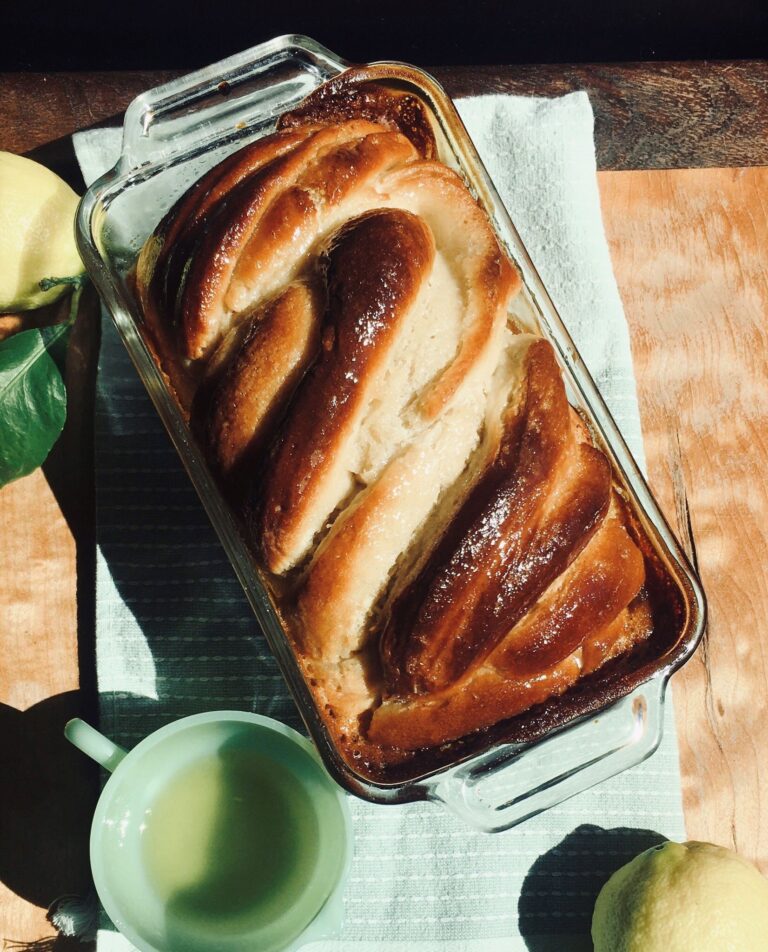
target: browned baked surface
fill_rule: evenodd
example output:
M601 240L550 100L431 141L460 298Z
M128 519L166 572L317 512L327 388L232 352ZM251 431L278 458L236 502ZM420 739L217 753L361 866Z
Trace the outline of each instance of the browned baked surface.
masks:
M216 167L177 203L147 241L137 266L137 287L157 353L225 490L242 516L252 549L271 580L300 664L337 747L354 768L382 778L397 764L423 769L426 753L495 726L573 688L581 679L651 638L655 630L650 556L616 489L610 466L570 406L552 347L509 319L509 307L521 283L484 214L457 173L433 157L439 150L427 117L414 97L362 85L359 70L349 84L331 83L280 123L280 130Z
M526 360L526 394L522 405L509 422L496 456L434 548L425 566L394 605L380 642L387 696L374 713L368 735L377 742L409 748L430 746L458 736L469 720L477 728L489 726L563 690L617 652L650 635L650 617L642 600L629 607L641 590L645 574L643 556L626 531L621 506L613 496L610 467L602 453L578 438L551 345L540 339L530 345Z
M232 482L247 483L251 473L265 447L276 420L318 351L320 318L322 303L315 287L296 281L248 318L230 330L205 368L205 375L195 396L193 417L218 472Z
M427 159L437 158L437 147L429 119L420 100L411 93L395 90L370 81L365 67L350 69L340 76L321 85L297 107L281 117L278 123L278 129L298 129L318 123L336 123L358 118L369 119L391 130L400 132L413 143L420 155Z

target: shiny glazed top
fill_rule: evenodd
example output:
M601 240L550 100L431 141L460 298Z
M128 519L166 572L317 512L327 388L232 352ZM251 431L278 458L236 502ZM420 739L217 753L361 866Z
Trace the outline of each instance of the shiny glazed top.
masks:
M660 627L680 611L648 544L617 491L608 463L569 404L552 348L507 317L520 280L483 213L456 172L432 158L438 148L429 120L415 97L366 83L364 69L321 87L304 105L281 120L278 132L236 153L198 182L165 217L140 254L136 283L156 353L242 522L257 556L271 576L288 632L326 725L353 768L380 779L422 770L446 749L561 695L614 658L621 665L641 664Z

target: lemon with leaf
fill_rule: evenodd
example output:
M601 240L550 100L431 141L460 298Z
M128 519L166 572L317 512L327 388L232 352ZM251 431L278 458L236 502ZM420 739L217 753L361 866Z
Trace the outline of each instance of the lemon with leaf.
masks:
M20 156L0 151L0 314L32 309L52 303L69 289L68 283L51 283L57 280L72 278L83 273L83 266L75 244L74 219L79 197L58 175L38 163Z
M728 849L703 842L666 842L642 853L612 875L598 895L593 915L592 932L595 952L766 952L768 948L768 882L752 864Z
M33 315L27 327L0 340L0 486L27 475L43 463L62 430L66 418L67 396L61 369L65 360L67 337L76 316L85 279L74 236L74 218L79 199L72 189L53 172L31 160L0 151L0 314L14 314L44 307L70 291L69 316L63 319L59 308Z

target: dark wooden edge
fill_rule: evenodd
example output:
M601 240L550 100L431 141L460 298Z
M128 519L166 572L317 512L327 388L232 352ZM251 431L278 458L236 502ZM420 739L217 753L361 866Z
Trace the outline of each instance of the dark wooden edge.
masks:
M434 67L430 69L452 97L498 93L551 96L586 89L595 111L595 135L598 169L648 169L768 165L768 60L729 62L605 64L581 65ZM140 92L173 78L178 72L24 73L0 73L0 148L16 152L29 152L83 188L68 140L73 131L105 124L118 124L127 105Z
M446 68L435 71L452 97L490 93L554 96L578 90L587 90L595 113L595 137L598 169L641 169L754 166L768 164L768 60L733 62L607 64L573 66L557 65L500 67Z

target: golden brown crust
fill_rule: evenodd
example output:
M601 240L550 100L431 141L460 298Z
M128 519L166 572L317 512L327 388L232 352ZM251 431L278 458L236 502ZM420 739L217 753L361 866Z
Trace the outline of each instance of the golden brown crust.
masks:
M234 317L226 307L225 298L235 269L250 240L275 197L285 190L293 187L308 163L321 157L325 151L380 131L374 124L363 121L352 121L341 126L320 129L287 153L273 160L254 175L247 178L221 201L191 255L179 293L178 310L183 342L188 358L197 359L203 357L228 329Z
M433 237L421 220L405 211L373 212L352 222L337 237L324 265L328 290L329 320L324 331L320 356L295 399L264 489L263 515L260 530L263 558L272 572L284 573L301 559L324 521L342 500L332 486L335 476L343 489L351 475L343 470L342 444L355 438L373 386L380 378L399 331L427 276L434 253ZM330 492L330 504L323 498Z
M371 124L354 123L359 134L352 138L341 136L338 140L307 156L294 182L277 191L236 263L225 299L225 307L236 315L248 309L250 300L262 298L291 277L307 258L319 253L326 238L347 221L371 207L377 207L379 201L374 191L378 178L390 168L415 160L417 152L403 136L393 132L384 132Z
M556 695L580 675L573 656L594 632L607 628L640 591L645 575L643 557L621 522L621 507L612 498L610 467L601 453L579 439L583 431L575 425L551 346L541 339L530 346L526 363L526 397L519 413L510 415L498 452L419 575L395 604L380 644L388 695L372 719L370 738L392 744L406 749L411 745L413 713L422 702L427 710L440 711L440 726L432 724L429 731L443 743L517 714L526 696L532 705L548 691ZM481 706L467 703L472 696L484 698ZM396 740L397 723L405 734Z
M312 134L313 128L308 126L293 132L280 133L255 142L236 152L214 167L174 204L142 248L137 261L136 274L136 288L145 322L161 358L171 370L176 388L187 410L193 386L188 369L182 359L188 355L188 348L179 335L177 302L184 269L210 218L238 185Z
M137 266L137 288L156 350L231 498L241 501L253 548L266 568L307 680L341 753L382 767L416 763L423 752L475 734L568 691L584 677L649 637L653 626L644 555L631 531L609 465L569 403L552 345L507 325L507 309L521 282L484 213L455 171L438 161L435 135L423 105L413 96L365 81L364 71L354 71L322 88L280 122L279 131L218 165L174 206L144 247Z
M617 517L605 519L580 555L517 625L512 627L493 656L493 665L518 676L530 676L570 655L594 634L608 626L638 593L643 583L645 573L642 555Z
M308 126L290 133L284 132L253 143L234 153L215 166L176 202L153 233L152 243L143 247L136 269L144 285L151 285L150 292L157 297L158 304L167 314L173 314L183 267L202 231L206 220L240 183L311 135L314 129ZM154 260L149 260L150 248Z
M425 418L434 418L447 406L485 347L499 308L505 308L520 288L520 277L500 247L485 214L471 197L464 184L454 171L437 162L415 162L394 170L383 178L380 191L421 217L429 224L438 245L449 260L453 261L462 281L464 317L461 336L453 359L444 369L431 387L419 398L419 410Z
M513 717L564 693L582 677L650 636L652 622L645 602L639 601L626 608L601 630L593 631L583 646L552 666L538 669L535 675L520 676L503 669L485 666L469 679L450 690L425 697L392 698L376 709L367 732L368 740L386 749L415 751L445 744L447 740L465 736L470 731L483 729ZM588 668L583 659L589 653L593 666Z
M209 378L198 391L192 416L193 424L201 432L215 466L224 477L231 477L240 471L244 480L256 467L280 414L319 347L319 324L321 309L318 291L304 283L296 283L289 286L263 310L235 329L221 342L208 367Z
M435 158L437 153L434 133L423 105L415 96L406 92L389 89L367 79L365 71L352 69L322 85L296 108L282 117L277 128L291 130L318 123L339 123L355 118L365 118L378 123L385 127L401 133L413 143L422 157L428 159Z
M390 691L416 693L435 690L453 683L492 650L541 593L573 560L589 539L608 510L612 474L605 458L590 446L575 442L570 424L570 414L558 368L550 346L542 340L531 346L527 363L528 390L521 419L513 420L498 456L449 527L422 573L396 605L381 641L384 672Z

